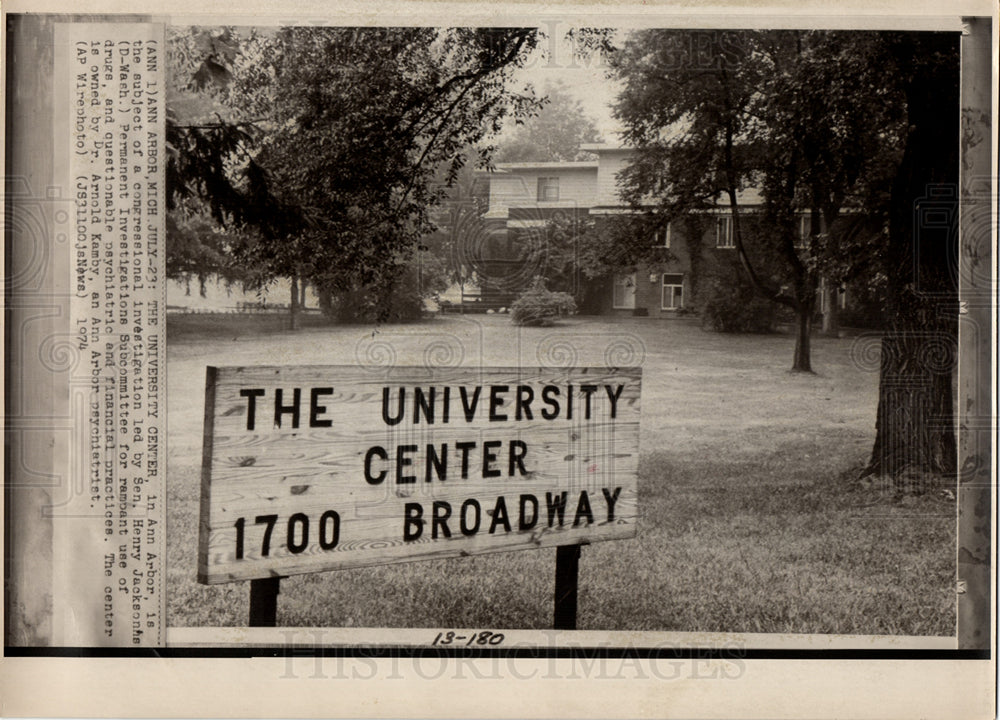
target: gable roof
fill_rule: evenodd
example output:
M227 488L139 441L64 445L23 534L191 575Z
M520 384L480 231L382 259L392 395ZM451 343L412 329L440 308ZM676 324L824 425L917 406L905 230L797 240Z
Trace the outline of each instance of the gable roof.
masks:
M495 164L495 172L506 173L529 170L556 170L597 169L599 165L598 161L545 161L533 162L499 163ZM488 169L479 172L489 173Z

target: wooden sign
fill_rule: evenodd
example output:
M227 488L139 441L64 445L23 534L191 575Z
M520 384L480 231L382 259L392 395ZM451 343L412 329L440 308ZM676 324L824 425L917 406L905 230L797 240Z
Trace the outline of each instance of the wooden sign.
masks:
M206 397L198 581L208 584L488 552L538 548L632 537L636 532L641 369L584 368L408 368L314 367L208 367Z

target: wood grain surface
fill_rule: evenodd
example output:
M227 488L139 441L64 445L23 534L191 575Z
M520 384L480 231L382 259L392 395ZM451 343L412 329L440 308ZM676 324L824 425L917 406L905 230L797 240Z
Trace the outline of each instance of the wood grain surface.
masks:
M592 542L635 536L638 513L637 478L641 371L637 368L400 368L372 370L356 367L210 367L207 371L198 581L208 584L434 558ZM415 410L418 388L423 402Z

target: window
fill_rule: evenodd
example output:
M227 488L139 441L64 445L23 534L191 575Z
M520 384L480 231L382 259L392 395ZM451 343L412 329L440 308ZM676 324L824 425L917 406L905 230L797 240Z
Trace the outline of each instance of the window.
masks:
M811 236L811 218L809 214L802 213L799 217L799 229L796 247L801 248L808 248Z
M683 274L663 274L662 281L661 309L666 310L675 310L683 307Z
M636 284L635 273L631 274L619 275L615 275L613 290L613 309L635 309L635 298Z
M735 244L732 229L732 219L729 215L721 216L716 219L716 247L721 248L734 248Z
M559 201L559 177L539 177L537 181L537 201Z
M659 228L654 232L653 245L654 247L670 249L671 240L671 225L669 221L665 228Z

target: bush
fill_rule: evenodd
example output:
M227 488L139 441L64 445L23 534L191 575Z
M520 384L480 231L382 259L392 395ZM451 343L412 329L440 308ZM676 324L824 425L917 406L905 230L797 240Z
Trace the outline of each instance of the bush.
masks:
M558 317L575 313L577 308L574 299L570 294L563 292L553 292L545 288L544 280L537 277L532 287L520 295L511 306L511 317L514 324L525 326L551 326Z
M847 307L838 312L838 321L840 326L860 329L879 330L884 329L885 295L884 288L877 285L877 278L853 281L847 285Z
M319 291L321 309L327 318L338 324L367 324L409 322L421 319L423 311L423 297L415 283L410 281L408 273L391 283L377 283L369 285L356 285L350 288L334 292Z
M776 304L759 296L749 284L744 282L726 282L717 278L706 280L705 297L701 310L702 325L719 332L734 333L768 333L774 330L777 308Z
M349 324L357 323L370 324L380 323L411 322L418 320L422 317L423 299L418 295L408 292L395 291L390 294L384 294L365 288L339 293L335 298L332 316L338 323Z
M420 320L424 314L424 300L447 288L448 282L443 262L425 252L420 258L395 268L395 273L387 271L374 283L367 285L356 284L349 288L325 293L320 287L320 306L326 316L338 323L350 324L403 323Z

